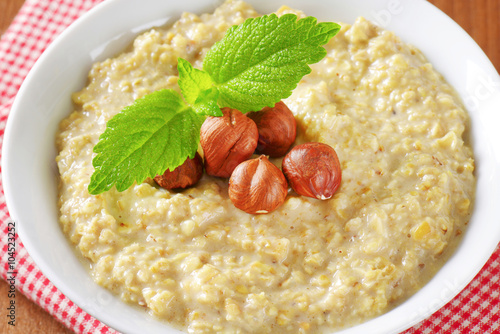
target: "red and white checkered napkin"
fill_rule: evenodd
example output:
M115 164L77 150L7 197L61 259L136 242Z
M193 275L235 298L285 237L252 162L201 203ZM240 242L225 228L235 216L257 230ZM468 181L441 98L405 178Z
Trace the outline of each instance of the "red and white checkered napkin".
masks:
M59 33L80 16L102 0L27 0L9 28L0 40L0 143L2 142L7 117L14 98L23 80L36 60L47 46ZM404 333L500 333L500 246L495 252L482 270L468 286L453 300L433 315ZM42 273L35 264L18 238L17 243L16 268L17 274L17 288L29 298L46 310L53 316L77 333L117 333L81 309L60 292ZM2 184L0 182L0 247L1 251L0 272L2 278L6 279L9 271L8 262L8 224L10 218L6 207Z

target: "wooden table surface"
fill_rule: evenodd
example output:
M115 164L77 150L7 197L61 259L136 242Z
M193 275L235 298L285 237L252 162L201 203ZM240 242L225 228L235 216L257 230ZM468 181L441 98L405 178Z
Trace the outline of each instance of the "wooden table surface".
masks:
M500 0L428 0L451 17L471 35L492 61L498 71L500 71ZM7 326L5 318L0 321L0 334L9 333L29 333L33 334L40 333L47 334L58 333L72 333L42 309L19 293L16 293L17 312L16 321L17 327ZM0 0L0 34L4 32L25 0ZM0 280L0 309L5 310L8 301L7 296L8 287L5 281Z

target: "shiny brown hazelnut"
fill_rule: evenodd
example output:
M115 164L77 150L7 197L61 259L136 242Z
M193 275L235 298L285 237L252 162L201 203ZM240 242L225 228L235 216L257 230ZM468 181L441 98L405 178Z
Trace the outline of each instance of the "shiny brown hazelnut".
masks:
M296 122L293 114L283 101L279 101L273 108L267 107L263 108L261 111L248 113L247 116L253 120L256 124L258 129L259 135L258 143L256 152L258 153L267 155L271 157L279 157L285 155L288 150L295 140L296 134Z
M271 212L284 203L288 190L288 184L281 170L269 161L266 156L262 155L260 157L242 162L233 172L229 181L229 196L234 205L238 208L250 214L259 214Z
M229 108L222 108L223 116L219 117L208 117L202 125L200 132L200 143L204 153L205 164L205 168L208 175L220 177L229 177L238 164L248 159L253 153L257 145L258 135L257 127L255 123L238 110Z
M197 152L192 160L188 157L184 163L176 168L172 171L166 170L162 175L158 175L154 177L155 182L160 186L166 189L170 189L185 188L189 187L195 184L199 181L202 176L203 172L203 162L201 157Z
M290 185L298 194L310 197L324 200L332 197L339 187L341 182L341 170L339 161L336 152L331 146L321 143L315 143L311 142L295 146L284 158L282 164L283 171Z

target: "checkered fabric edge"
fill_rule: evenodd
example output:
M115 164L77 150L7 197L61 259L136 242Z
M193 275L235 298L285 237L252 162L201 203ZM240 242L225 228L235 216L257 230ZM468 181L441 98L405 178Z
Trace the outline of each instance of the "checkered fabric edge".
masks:
M50 1L43 1L27 0L10 26L0 39L0 144L2 144L6 121L13 101L24 79L35 62L52 40L60 34L64 29L101 0L81 1L62 0ZM76 333L119 333L105 325L82 310L57 289L41 272L28 254L21 241L16 235L15 261L13 269L9 265L9 249L8 236L10 219L6 206L2 183L0 186L0 247L2 251L0 261L0 276L7 281L15 274L15 284L18 290L44 309Z

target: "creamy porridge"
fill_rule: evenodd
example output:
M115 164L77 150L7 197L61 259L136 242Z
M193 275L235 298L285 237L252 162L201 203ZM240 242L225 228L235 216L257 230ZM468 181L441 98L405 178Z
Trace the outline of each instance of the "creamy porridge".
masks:
M132 50L94 65L90 73L88 86L74 95L75 111L62 122L57 138L60 179L60 221L65 233L81 254L89 260L91 274L97 283L111 290L127 302L148 308L151 313L190 333L316 333L332 331L359 323L387 311L421 288L446 259L447 252L459 238L468 221L474 196L474 163L471 149L466 140L468 116L455 92L432 67L418 50L360 17L353 25L344 24L341 31L325 47L329 53L300 83L286 103L295 115L298 126L297 144L308 141L324 142L335 148L342 165L342 185L332 200L320 201L290 193L282 207L267 215L249 215L235 208L227 196L227 180L204 176L197 186L180 192L161 189L150 179L121 193L113 190L94 196L86 190L92 174L92 150L109 119L136 99L161 88L177 89L177 57L183 57L199 68L208 49L221 38L229 27L259 14L242 1L228 1L211 14L184 14L172 27L145 32L134 41ZM301 18L302 13L283 7L277 13L294 12Z

